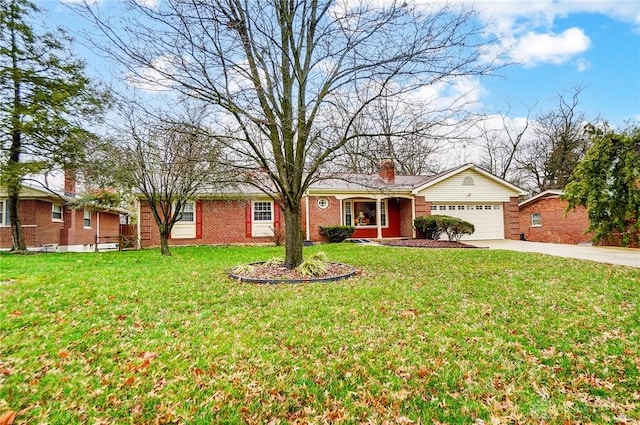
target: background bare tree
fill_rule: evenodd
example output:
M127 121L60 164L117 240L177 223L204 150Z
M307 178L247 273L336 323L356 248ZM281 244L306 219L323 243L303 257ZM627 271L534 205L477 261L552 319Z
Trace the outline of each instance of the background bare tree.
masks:
M520 122L515 122L509 118L509 113L500 113L495 115L482 117L474 124L478 134L476 144L480 151L480 159L478 165L491 173L516 185L521 185L523 179L521 171L517 166L517 160L521 152L524 140L530 129L530 117L531 110L529 110L526 117Z
M525 144L518 158L518 165L526 174L533 191L538 193L549 189L563 189L568 182L570 176L577 164L584 156L589 146L589 140L585 133L584 128L586 121L584 114L578 111L578 98L583 88L576 87L567 96L561 93L557 95L558 103L558 109L541 114L537 119L533 128L535 138Z
M288 267L298 266L303 260L301 215L302 197L327 162L333 160L344 144L358 136L355 124L368 105L383 97L400 98L424 86L451 82L460 77L484 75L494 67L487 59L492 41L483 34L472 11L465 6L431 3L419 6L403 0L380 3L364 1L337 2L312 0L255 1L247 0L166 0L147 8L142 1L129 0L103 7L98 3L85 3L81 13L92 21L104 38L99 44L104 51L126 68L134 82L164 86L215 107L225 128L219 133L228 135L227 146L238 159L238 166L252 168L270 180L270 191L283 210L286 229L285 261ZM126 8L126 13L116 8L120 5Z
M222 182L224 174L220 157L221 150L219 145L204 127L199 116L180 120L175 118L159 117L142 119L134 116L129 116L127 132L122 139L107 148L115 158L114 180L119 181L121 186L127 186L133 191L139 193L149 206L160 235L161 255L170 255L168 240L174 225L178 221L186 203L193 200L194 194L205 189L212 192Z
M392 159L399 175L417 175L434 174L442 170L442 154L465 136L467 113L462 110L465 105L459 102L448 104L444 110L436 111L428 103L412 102L405 99L381 97L367 106L354 125L354 132L357 136L350 139L341 150L342 154L332 164L340 170L355 173L369 173L376 172L379 165L384 159Z

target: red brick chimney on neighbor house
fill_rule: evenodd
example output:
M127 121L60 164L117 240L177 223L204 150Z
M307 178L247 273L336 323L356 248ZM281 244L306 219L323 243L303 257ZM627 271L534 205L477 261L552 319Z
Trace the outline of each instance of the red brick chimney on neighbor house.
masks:
M64 196L75 196L76 192L76 174L75 170L69 169L64 169Z
M387 158L381 161L378 167L379 176L382 181L387 184L394 184L395 178L395 170L394 163L393 159Z

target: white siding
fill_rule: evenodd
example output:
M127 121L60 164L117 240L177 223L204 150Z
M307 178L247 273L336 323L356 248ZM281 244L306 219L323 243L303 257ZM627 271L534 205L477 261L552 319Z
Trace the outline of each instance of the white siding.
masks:
M472 170L465 170L419 192L416 196L424 196L427 202L461 202L472 203L495 202L508 202L512 196L517 196L518 193L501 184L482 175ZM464 177L472 177L474 185L463 185Z

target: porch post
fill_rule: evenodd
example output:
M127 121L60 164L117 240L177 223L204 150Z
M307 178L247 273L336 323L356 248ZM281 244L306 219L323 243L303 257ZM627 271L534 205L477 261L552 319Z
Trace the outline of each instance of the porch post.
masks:
M381 199L377 197L376 202L376 215L377 235L377 239L382 239L381 215ZM388 221L388 216L387 219Z

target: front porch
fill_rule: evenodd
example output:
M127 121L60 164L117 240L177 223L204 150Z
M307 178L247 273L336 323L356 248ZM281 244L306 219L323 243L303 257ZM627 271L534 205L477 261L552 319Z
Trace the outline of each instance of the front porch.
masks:
M356 230L351 238L374 239L397 238L413 238L413 210L412 199L395 197L387 198L348 198L342 200L342 224L355 226Z

